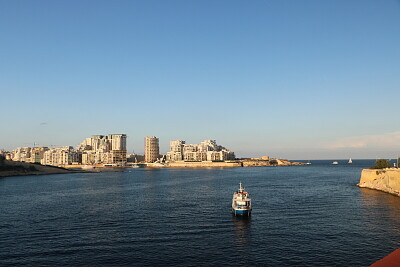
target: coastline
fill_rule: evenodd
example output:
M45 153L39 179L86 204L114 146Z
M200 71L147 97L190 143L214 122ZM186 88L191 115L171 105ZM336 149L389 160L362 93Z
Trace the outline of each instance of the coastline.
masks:
M91 168L86 168L85 165L67 165L53 166L22 162L6 161L4 165L11 170L0 170L0 178L6 177L17 176L39 175L56 174L81 173L113 172L123 171L134 167L130 166L114 166L112 167L108 166L96 165ZM201 169L212 168L260 167L267 167L290 166L306 165L305 163L295 162L291 162L287 160L277 160L277 164L270 164L269 161L257 160L243 160L239 161L215 162L208 161L198 162L170 162L165 164L153 163L149 163L143 168L172 168L176 169L181 168L197 168Z
M360 181L357 186L361 188L367 188L376 190L392 194L396 196L400 196L400 169L394 168L388 168L386 169L363 169L361 174Z
M83 170L71 170L58 167L54 166L48 166L37 164L22 162L5 161L5 164L0 167L4 167L4 169L0 169L0 178L10 177L15 176L24 176L39 175L60 174L77 173L88 172Z
M285 160L277 159L276 164L272 164L267 160L247 160L225 161L204 161L198 162L182 161L178 161L163 163L147 163L143 162L136 164L125 166L105 166L102 164L97 164L88 166L86 165L61 165L59 166L68 169L82 169L92 171L100 171L119 170L128 168L135 168L135 166L142 168L224 168L247 167L265 167L288 166L294 166L307 165L306 163L298 162L290 162L289 160Z

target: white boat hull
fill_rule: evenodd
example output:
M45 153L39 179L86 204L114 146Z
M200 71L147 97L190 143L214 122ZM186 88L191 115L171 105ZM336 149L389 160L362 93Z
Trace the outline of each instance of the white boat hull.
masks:
M252 209L251 200L248 193L246 192L242 186L242 183L240 183L240 187L238 191L233 194L232 203L232 212L236 215L245 216L249 216L251 213Z

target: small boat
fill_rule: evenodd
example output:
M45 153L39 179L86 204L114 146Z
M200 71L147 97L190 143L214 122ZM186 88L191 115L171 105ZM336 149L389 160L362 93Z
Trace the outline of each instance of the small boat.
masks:
M237 191L233 194L232 203L232 212L236 215L246 216L250 216L251 214L252 209L251 200L248 193L245 190L242 186L242 184L240 181L240 186L238 191Z
M307 165L311 165L312 164L309 160L306 164Z
M332 162L333 165L337 165L340 164L336 161Z
M348 162L348 164L352 164L353 163L351 157Z

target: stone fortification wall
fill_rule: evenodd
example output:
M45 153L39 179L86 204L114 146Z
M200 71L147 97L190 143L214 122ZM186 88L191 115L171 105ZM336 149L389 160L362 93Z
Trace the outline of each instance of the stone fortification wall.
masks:
M364 169L361 174L360 182L356 186L362 187L379 190L390 193L395 195L400 196L400 169Z

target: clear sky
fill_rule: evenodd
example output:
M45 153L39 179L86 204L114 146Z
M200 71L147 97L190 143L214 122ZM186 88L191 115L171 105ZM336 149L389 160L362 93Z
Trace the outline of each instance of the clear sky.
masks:
M97 134L124 133L128 135L128 152L143 153L144 137L154 135L160 138L161 152L168 152L169 140L182 139L190 143L198 143L205 139L216 139L218 143L236 152L238 157L266 155L291 159L315 159L395 157L400 153L400 124L399 120L400 88L400 0L347 0L325 1L318 0L190 1L185 0L107 1L94 0L42 1L0 0L0 98L1 102L0 148L11 149L21 146L31 146L35 142L43 146L77 145L85 138Z

